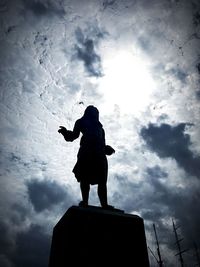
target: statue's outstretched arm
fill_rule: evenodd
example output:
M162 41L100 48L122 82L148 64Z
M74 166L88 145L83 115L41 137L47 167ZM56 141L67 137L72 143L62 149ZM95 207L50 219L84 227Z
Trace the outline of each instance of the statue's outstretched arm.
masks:
M73 131L68 130L63 126L59 126L60 129L57 131L62 134L65 140L71 142L78 138L80 134L80 128L79 123L77 120L76 123L75 123Z

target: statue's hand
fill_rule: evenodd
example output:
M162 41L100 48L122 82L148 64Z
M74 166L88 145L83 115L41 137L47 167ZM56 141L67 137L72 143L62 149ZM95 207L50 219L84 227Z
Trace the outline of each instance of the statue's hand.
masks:
M105 154L108 155L113 155L111 154L115 153L115 151L111 146L107 145L105 147Z
M60 129L58 131L59 133L63 134L68 130L63 126L59 126Z

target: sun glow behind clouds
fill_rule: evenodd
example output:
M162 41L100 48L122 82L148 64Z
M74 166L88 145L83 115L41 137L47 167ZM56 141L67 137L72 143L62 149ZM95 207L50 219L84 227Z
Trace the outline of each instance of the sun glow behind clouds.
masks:
M155 87L154 82L147 68L147 64L139 58L135 56L129 52L119 52L112 57L110 56L103 60L104 77L102 77L99 88L104 94L104 100L103 109L107 112L113 110L114 106L117 105L119 106L121 112L126 113L138 113L145 109L148 104L150 100L151 94Z

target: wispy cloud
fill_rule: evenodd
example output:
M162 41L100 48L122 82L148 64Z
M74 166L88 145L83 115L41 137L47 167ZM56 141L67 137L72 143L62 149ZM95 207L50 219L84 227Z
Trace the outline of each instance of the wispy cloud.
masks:
M88 35L87 30L85 32L79 28L76 31L77 44L75 45L76 55L79 60L83 61L86 70L90 76L100 77L103 75L102 70L101 62L101 58L97 53L95 50L95 45L97 45L99 41L103 36L103 33L99 31L97 32L91 32L90 30Z

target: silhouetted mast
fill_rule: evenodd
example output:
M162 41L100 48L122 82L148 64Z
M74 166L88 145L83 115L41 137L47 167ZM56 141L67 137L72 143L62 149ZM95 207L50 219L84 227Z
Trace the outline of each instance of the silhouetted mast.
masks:
M155 224L153 224L154 231L156 240L157 248L158 259L156 259L158 264L158 266L163 267L163 263L160 252L159 244L157 235L156 231ZM155 255L154 257L156 258Z
M156 240L157 248L158 259L157 257L156 257L154 253L151 249L149 246L148 248L158 264L158 266L163 267L163 260L162 262L160 251L159 244L156 231L155 224L153 224L154 231Z
M172 218L173 228L173 230L175 234L175 238L176 240L175 244L176 244L178 249L178 253L174 255L177 256L179 255L179 259L181 264L181 267L184 267L184 263L183 259L182 254L188 250L189 249L181 250L181 246L180 243L183 239L184 238L179 239L177 232L177 229L180 227L176 227L173 220Z
M200 267L200 258L197 245L194 241L194 243L195 255L197 260L197 264L194 266L196 266Z
M159 264L159 260L158 260L153 252L149 246L148 247L148 248L155 259L158 264Z

